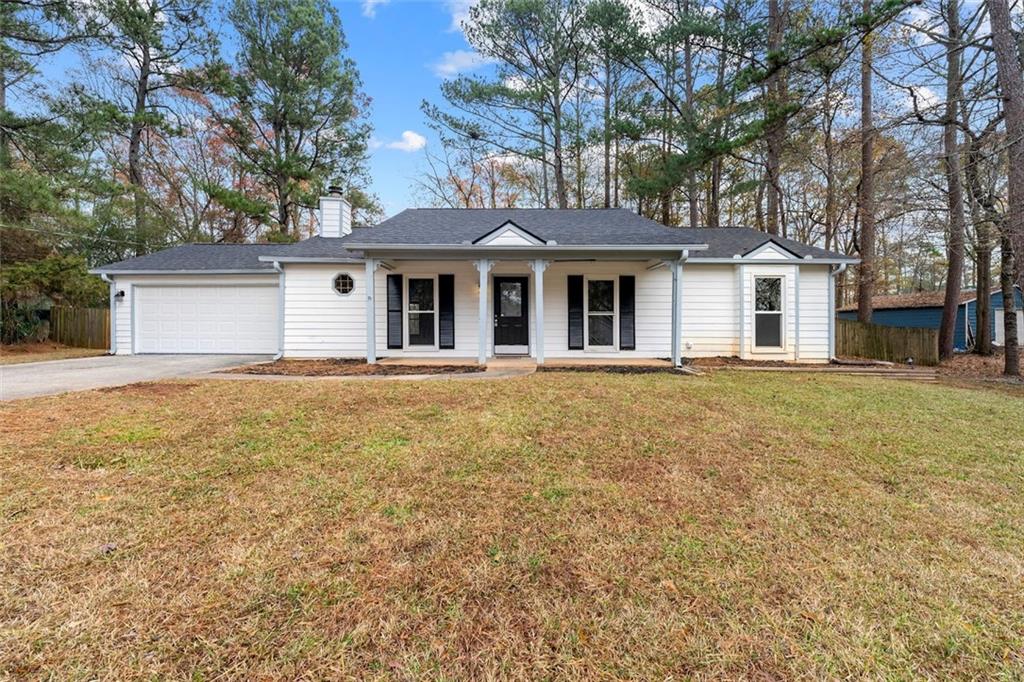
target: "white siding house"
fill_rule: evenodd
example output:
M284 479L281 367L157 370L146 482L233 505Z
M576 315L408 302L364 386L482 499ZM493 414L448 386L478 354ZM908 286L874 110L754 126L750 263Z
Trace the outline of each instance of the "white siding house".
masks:
M115 353L263 353L296 358L325 357L358 358L413 357L490 358L510 353L545 359L687 358L735 355L743 359L827 362L832 358L834 302L831 293L834 275L853 259L743 228L713 230L668 228L622 210L410 210L371 228L352 229L350 207L336 194L321 201L320 236L292 245L187 245L97 269L111 285Z

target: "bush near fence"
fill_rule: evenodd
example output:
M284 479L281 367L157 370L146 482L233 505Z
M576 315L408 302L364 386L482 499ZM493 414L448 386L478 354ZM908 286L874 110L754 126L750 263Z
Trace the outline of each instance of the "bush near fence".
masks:
M110 347L110 311L106 308L79 308L63 306L54 306L50 312L50 340L69 346L87 348L105 349Z
M904 362L911 357L917 365L939 365L938 339L938 331L933 329L895 327L842 319L836 319L836 354L840 357L857 357L896 362Z

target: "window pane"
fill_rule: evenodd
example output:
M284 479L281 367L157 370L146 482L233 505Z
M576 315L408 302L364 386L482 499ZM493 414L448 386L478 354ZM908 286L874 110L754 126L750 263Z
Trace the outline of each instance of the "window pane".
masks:
M500 306L499 315L503 317L513 317L517 318L522 316L522 284L519 282L500 282Z
M594 312L612 312L614 309L614 282L610 280L590 280L588 283L588 301L589 311Z
M755 315L755 346L760 347L781 347L782 343L782 317L781 313L759 313Z
M409 317L409 345L423 345L434 346L434 313L416 313L410 312Z
M614 341L613 338L613 316L605 314L598 314L594 315L589 315L589 331L588 338L590 346L612 346Z
M782 280L779 278L755 278L755 311L781 311L781 288Z
M419 310L434 311L434 302L433 298L434 284L432 279L416 279L410 278L408 283L409 293L409 311L415 311Z

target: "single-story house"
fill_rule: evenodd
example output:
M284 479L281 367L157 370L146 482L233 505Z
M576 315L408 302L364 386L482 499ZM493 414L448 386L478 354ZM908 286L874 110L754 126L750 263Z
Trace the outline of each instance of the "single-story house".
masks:
M623 209L408 209L372 227L352 227L348 204L336 193L321 199L318 235L293 244L188 244L96 268L110 286L113 353L264 353L293 358L342 357L376 359L395 356L476 358L481 364L498 355L528 355L542 365L547 358L672 358L716 356L823 363L834 357L834 276L856 260L844 255L745 228L688 229L667 227Z
M872 323L898 327L940 329L945 292L941 290L888 296L875 297ZM958 351L966 351L975 345L977 326L977 291L964 289L961 294L954 335L954 348ZM995 344L1000 346L1004 343L1003 304L1003 295L1000 289L994 289L990 294L990 334ZM1018 319L1018 329L1024 331L1024 316L1021 290L1015 286L1015 308ZM857 307L854 303L840 307L838 314L841 319L857 319Z

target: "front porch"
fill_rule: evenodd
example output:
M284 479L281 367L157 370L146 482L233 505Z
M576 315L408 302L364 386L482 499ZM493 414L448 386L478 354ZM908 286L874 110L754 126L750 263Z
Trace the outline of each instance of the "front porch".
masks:
M633 260L594 257L565 259L481 258L454 258L449 254L445 260L366 258L366 355L368 362L423 364L475 363L481 365L532 363L536 365L597 365L680 366L681 288L682 259L646 258Z

